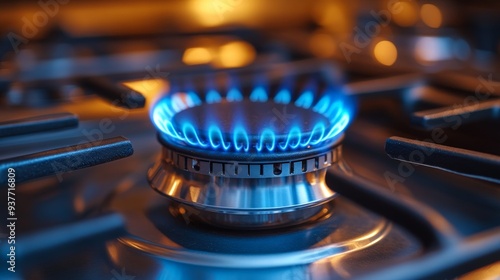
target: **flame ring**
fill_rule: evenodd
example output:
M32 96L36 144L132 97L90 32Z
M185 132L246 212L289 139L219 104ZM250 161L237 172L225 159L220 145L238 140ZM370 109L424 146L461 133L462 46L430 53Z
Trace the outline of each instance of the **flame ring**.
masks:
M272 130L265 128L261 131L256 141L251 141L247 132L241 125L235 128L230 138L224 136L220 128L212 125L208 130L207 135L201 135L191 123L185 123L178 129L173 123L173 117L183 110L203 104L203 98L205 103L238 102L242 100L243 96L239 90L233 87L229 90L226 97L222 97L218 91L212 89L203 97L192 91L168 95L160 100L154 107L151 115L153 122L164 138L185 146L201 148L210 148L214 150L233 151L246 153L254 149L258 152L270 152L278 150L284 151L310 147L333 141L340 136L351 120L351 115L343 100L335 97L338 92L332 91L327 91L315 102L313 92L306 90L294 100L290 92L286 89L279 90L272 101L268 100L267 92L261 87L256 87L248 98L253 102L274 102L278 104L287 104L291 103L295 106L311 110L326 117L331 124L327 127L322 124L316 124L307 137L298 127L291 127L283 141L279 141Z

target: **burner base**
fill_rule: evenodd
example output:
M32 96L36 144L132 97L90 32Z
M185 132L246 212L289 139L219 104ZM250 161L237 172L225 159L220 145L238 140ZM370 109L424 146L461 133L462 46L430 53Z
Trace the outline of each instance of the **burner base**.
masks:
M196 213L184 212L174 216L169 213L173 207L178 207L170 200L158 195L145 186L145 182L137 182L135 186L111 199L105 211L118 211L126 218L128 234L124 237L107 244L108 254L114 266L120 269L124 267L129 275L139 275L151 279L202 279L210 276L219 279L233 279L237 276L248 275L248 279L320 279L347 278L366 269L363 265L365 260L385 262L410 256L418 252L419 248L410 244L418 244L412 239L391 226L386 220L356 206L341 197L324 205L334 210L300 225L278 229L254 230L250 231L224 229L208 225L188 216Z
M161 157L148 173L148 179L152 188L170 199L176 205L170 209L173 214L182 215L193 213L200 220L220 227L240 229L255 229L283 227L300 224L329 212L330 207L328 203L335 197L335 193L325 184L326 168L338 162L341 157L341 137L334 145L318 151L311 151L307 154L295 154L286 159L272 157L226 162L196 157L192 154L183 154L165 146Z
M218 227L231 229L252 230L271 229L298 225L302 223L314 221L320 219L324 216L330 214L333 209L333 201L328 199L314 205L310 205L300 208L283 209L272 211L267 210L259 211L258 210L243 212L245 211L221 211L199 208L195 206L190 206L183 203L178 203L173 199L169 205L169 211L173 216L185 219L189 219L193 222L201 222Z
M326 169L312 171L304 174L271 178L234 178L223 176L212 176L192 173L192 172L180 169L167 162L162 161L150 170L149 175L150 184L156 191L172 200L171 213L193 216L212 225L228 228L247 229L275 228L299 224L329 212L328 203L335 197L335 193L324 183Z

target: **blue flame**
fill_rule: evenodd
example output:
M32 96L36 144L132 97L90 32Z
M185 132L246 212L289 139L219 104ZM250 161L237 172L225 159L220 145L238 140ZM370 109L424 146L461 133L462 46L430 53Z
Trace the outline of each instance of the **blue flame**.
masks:
M311 87L306 87L298 94L293 94L289 88L283 86L273 95L263 86L256 86L246 98L253 102L271 102L304 108L311 110L326 118L328 122L318 120L309 131L303 131L300 125L291 123L285 133L278 135L271 127L263 125L261 131L253 131L251 135L246 126L242 124L241 119L235 116L231 131L222 131L217 119L210 120L208 127L197 128L192 122L186 121L180 124L174 123L174 116L181 111L207 103L234 102L242 102L245 98L239 88L235 84L228 91L225 97L213 88L207 91L205 95L201 95L192 90L170 94L161 99L153 108L151 115L153 122L158 129L168 140L195 147L226 151L230 150L242 152L248 152L252 150L259 152L272 152L276 150L289 150L305 148L321 144L336 139L345 129L351 121L352 109L348 104L342 91L330 88L325 90L315 99L315 89Z
M319 123L314 126L314 127L307 142L302 144L305 147L309 145L315 145L319 143L322 139L324 136L326 128L325 127L322 123ZM315 135L315 134L320 133L320 135L319 136ZM316 136L316 140L314 140L314 137Z
M257 86L252 92L250 96L250 100L254 102L266 102L268 98L267 94L265 90L262 86Z
M243 99L243 97L240 91L236 88L231 88L228 93L226 98L228 102L242 101Z
M192 145L197 146L205 147L208 145L207 144L201 141L196 130L192 124L188 123L184 123L182 127L182 131L183 135L185 141ZM189 133L191 134L191 138L189 137Z
M295 101L295 105L298 107L301 107L307 109L312 105L314 97L313 93L311 91L307 90Z
M209 90L206 96L206 102L209 103L216 103L221 102L222 98L220 94L215 90L211 89L213 90Z
M330 104L330 98L328 95L324 95L313 108L313 111L317 112L321 114L324 114Z
M184 101L181 95L177 94L172 97L172 108L177 112L184 110L187 108L187 104Z
M190 107L201 105L202 103L201 99L198 96L195 92L191 91L187 93L188 97L190 101L188 105Z
M234 131L233 134L234 148L238 151L242 150L247 151L250 149L250 142L248 134L242 126L237 126ZM243 143L240 142L243 141Z
M290 103L291 99L291 94L289 90L284 88L282 89L281 89L275 97L274 100L277 103L286 104Z
M230 145L225 143L225 140L222 133L220 129L217 125L212 125L209 127L208 134L209 142L213 148L217 148L221 146L224 150L228 150L230 147Z
M288 135L285 143L282 143L279 145L282 150L284 150L288 148L289 147L293 149L297 148L300 144L301 140L301 134L302 134L299 128L295 126L293 127L292 127Z
M266 147L268 151L273 151L275 147L276 137L274 131L270 129L267 128L262 131L259 143L257 144L256 148L259 152L263 150L264 146Z

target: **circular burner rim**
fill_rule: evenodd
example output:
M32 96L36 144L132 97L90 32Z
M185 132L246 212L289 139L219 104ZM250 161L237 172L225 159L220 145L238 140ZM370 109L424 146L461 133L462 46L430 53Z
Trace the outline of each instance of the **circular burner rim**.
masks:
M342 135L334 142L327 146L319 147L314 147L307 150L299 151L292 151L284 153L265 153L243 154L235 152L225 152L225 153L195 149L181 149L177 146L173 146L165 142L159 134L160 143L163 145L163 150L161 162L173 165L178 169L188 171L196 174L200 174L212 176L220 176L236 178L267 178L289 176L303 174L322 169L336 163L342 157L342 141L344 136Z
M268 153L285 153L289 151L299 151L306 150L312 146L319 147L326 146L340 136L352 120L352 105L343 91L339 92L335 89L329 89L318 95L306 90L302 94L286 103L280 101L270 100L261 101L252 99L248 92L238 100L229 100L227 96L220 96L217 102L205 100L206 96L190 91L176 91L164 96L151 108L151 119L157 130L165 140L173 145L180 146L226 152L236 152L241 154ZM232 124L217 125L217 120L206 121L204 117L200 120L198 115L193 116L193 120L180 123L176 118L188 110L203 106L219 105L219 103L228 105L241 106L248 109L261 104L277 106L290 106L299 110L311 111L306 114L307 118L311 123L297 124L288 124L288 128L275 130L271 127L264 126L258 129L245 127L244 120L228 121ZM264 120L251 120L254 125ZM308 99L307 104L302 104L302 99ZM317 114L317 118L310 117ZM302 98L305 94L308 98ZM211 115L205 117L211 119Z
M202 160L218 160L234 162L271 162L288 161L297 159L310 157L327 152L340 146L344 138L344 133L339 134L337 137L322 145L314 146L310 146L303 149L275 152L261 152L243 153L236 151L225 151L206 149L186 145L184 146L178 144L178 143L169 141L169 138L164 135L164 133L158 132L157 134L157 138L163 147L178 153L183 154Z

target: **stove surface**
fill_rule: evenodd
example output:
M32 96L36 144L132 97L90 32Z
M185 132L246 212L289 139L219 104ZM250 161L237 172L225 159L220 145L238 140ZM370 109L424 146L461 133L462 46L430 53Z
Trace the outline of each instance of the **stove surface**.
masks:
M106 15L118 15L104 6L95 15L103 30L75 19L70 25L66 15L86 15L84 3L53 4L62 9L57 22L11 51L13 31L5 32L6 44L0 43L0 174L2 207L0 241L2 279L443 279L497 279L500 274L500 155L498 49L491 49L480 33L471 36L468 27L487 32L484 22L498 25L481 4L466 3L469 13L448 3L417 3L399 0L405 18L381 4L360 4L354 8L336 1L323 1L318 6L299 1L269 4L269 13L249 19L247 14L262 10L263 1L218 3L224 10L220 25L203 20L203 0L187 4L168 2L165 8L153 1L136 13L135 18L154 22L155 8L171 15L169 26L178 26L175 32L150 28L124 31L129 24L105 22ZM324 16L338 9L356 21L346 19L347 33L335 29ZM378 33L368 37L371 44L360 46L359 30L373 23ZM5 6L15 15L34 7L25 2L19 6ZM291 14L277 20L272 17L287 4ZM197 19L188 25L174 10ZM475 24L451 20L454 14L462 15ZM370 21L374 14L390 22ZM443 20L437 25L436 8ZM284 23L289 16L297 23Z

